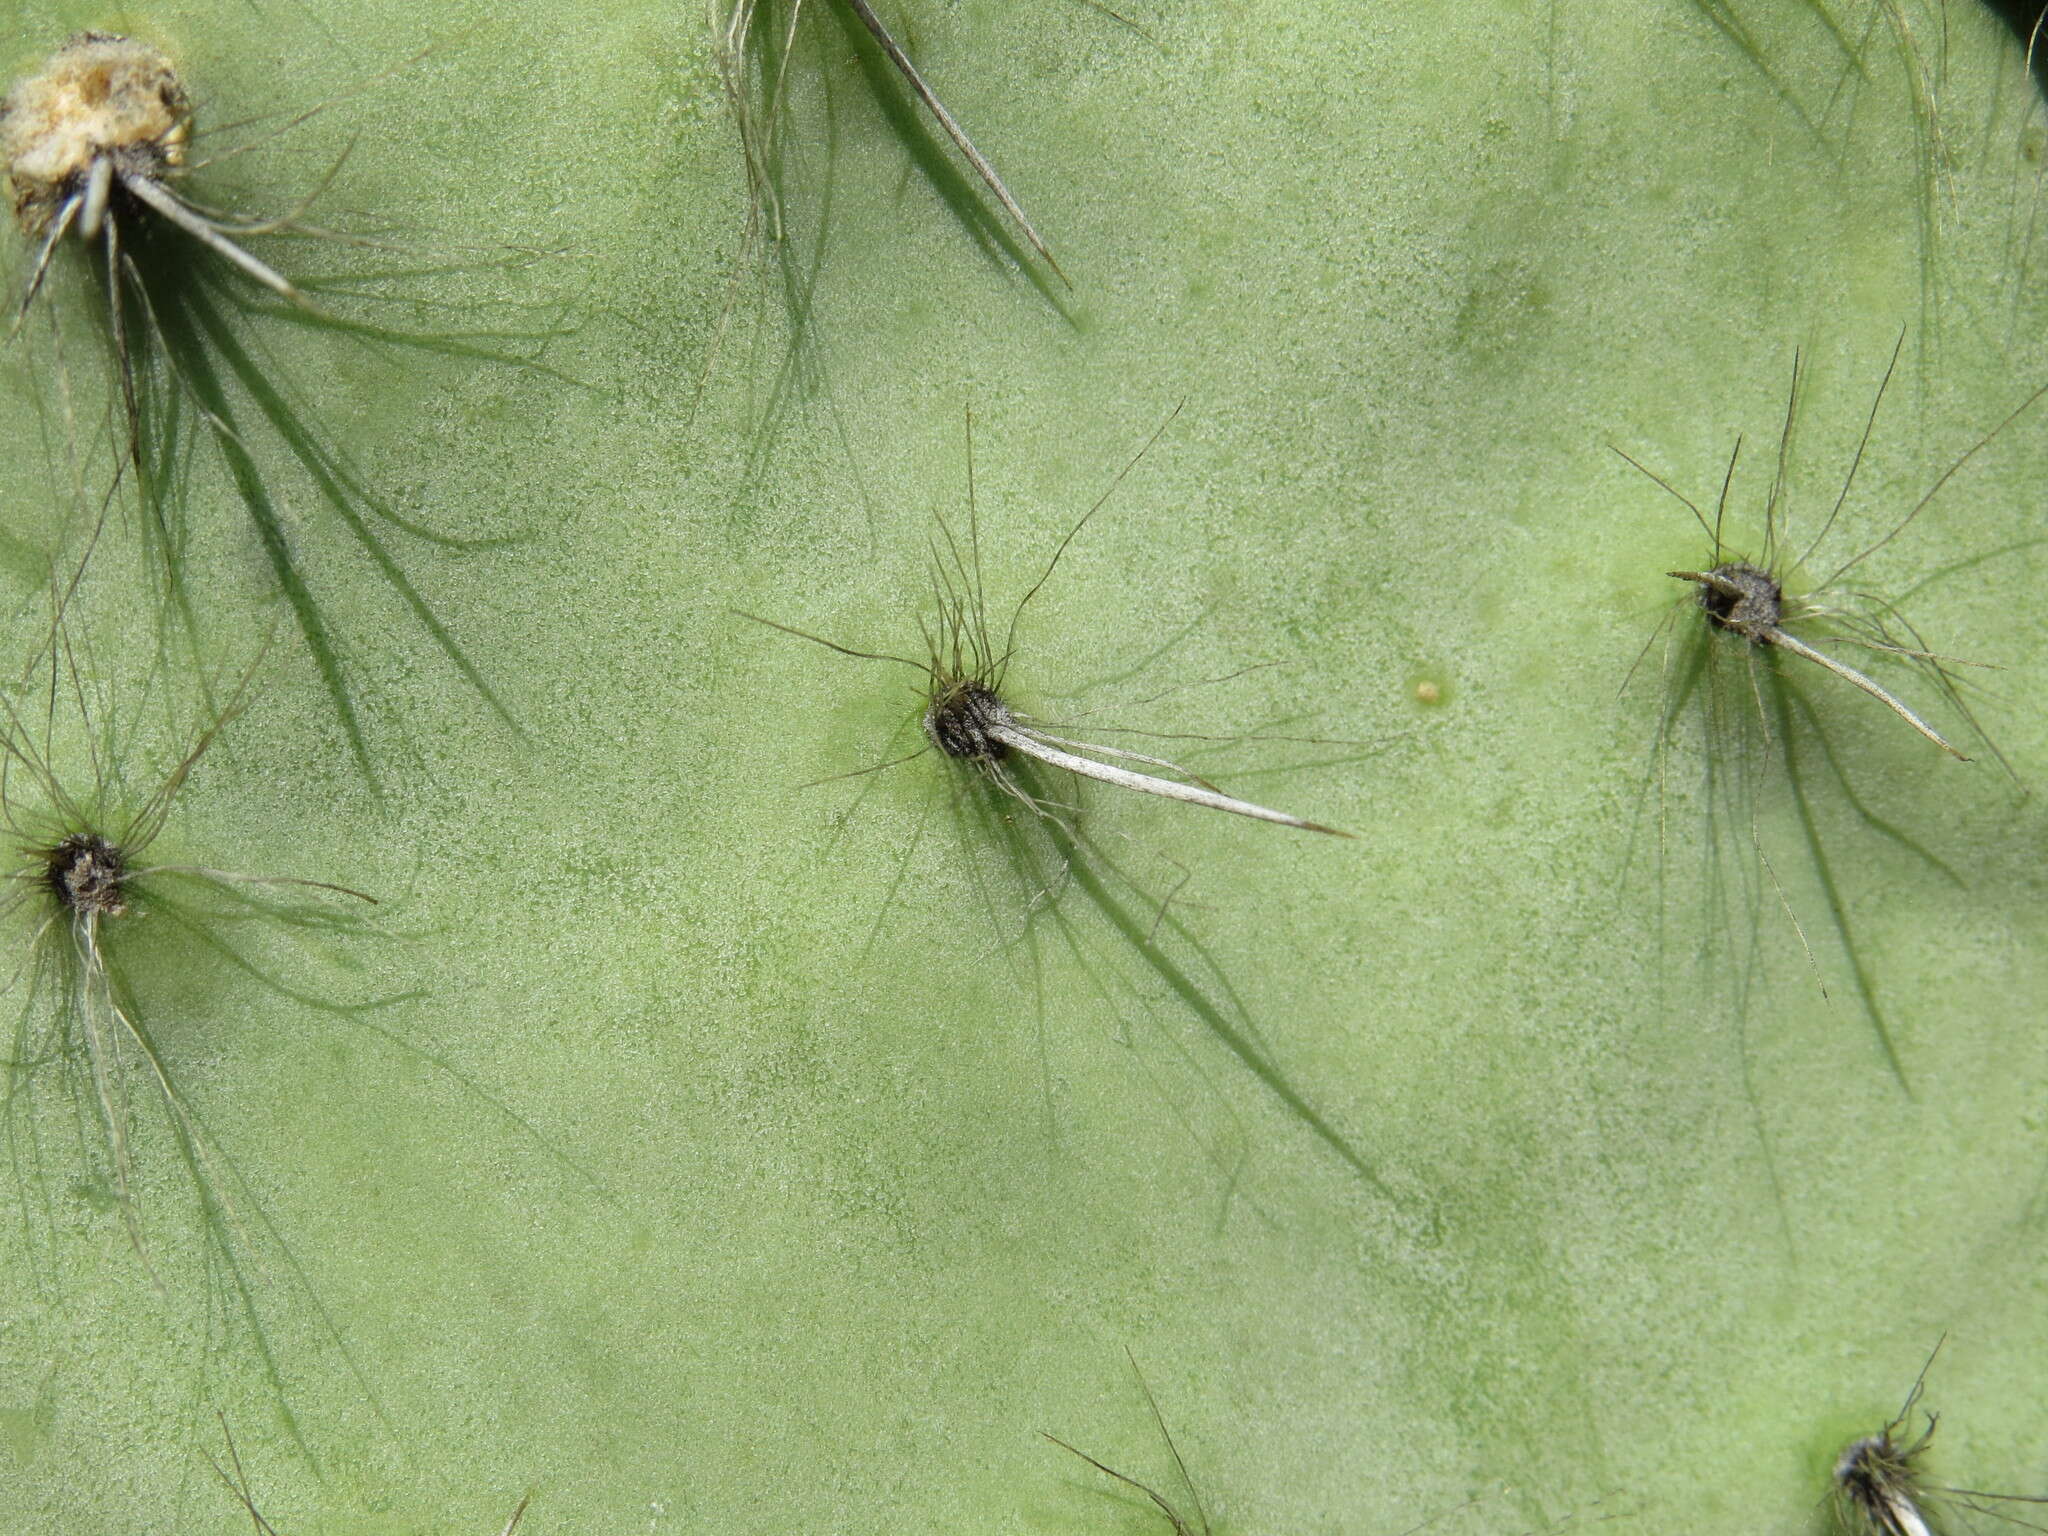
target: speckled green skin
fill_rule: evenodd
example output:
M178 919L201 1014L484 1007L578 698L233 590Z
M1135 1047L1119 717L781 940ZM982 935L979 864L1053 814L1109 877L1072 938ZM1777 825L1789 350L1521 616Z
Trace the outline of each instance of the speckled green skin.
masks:
M1737 433L1750 444L1730 516L1754 533L1796 347L1811 367L1792 483L1806 527L1831 502L1899 328L1907 353L1838 537L1867 543L2048 372L2035 110L2010 39L1952 0L1938 186L1892 28L1871 26L1861 82L1808 4L1743 0L1764 71L1704 6L1664 0L1468 5L1134 4L1155 43L1070 0L903 4L889 13L1073 275L1059 309L973 242L873 104L845 38L800 53L792 110L838 134L809 358L823 381L779 416L767 403L789 334L779 301L749 276L693 410L747 219L738 151L695 5L543 4L311 7L160 6L117 18L173 52L206 123L301 108L450 39L234 173L274 208L361 132L334 202L416 227L420 244L560 250L540 267L478 276L495 297L573 297L556 376L412 361L282 330L273 345L371 476L437 527L523 535L512 547L416 560L422 585L529 729L522 744L422 647L374 580L336 590L367 657L388 795L369 796L288 633L166 835L183 856L396 893L389 946L320 963L428 995L384 1017L528 1122L518 1127L440 1069L278 999L159 934L133 954L180 1070L349 1344L359 1375L274 1272L281 1395L233 1340L197 1385L194 1296L154 1297L113 1216L48 1180L65 1219L44 1263L0 1246L1 1531L228 1531L241 1516L204 1464L224 1409L267 1513L288 1534L494 1531L527 1489L531 1532L1143 1532L1158 1520L1036 1435L1046 1429L1169 1491L1173 1469L1122 1356L1141 1362L1220 1533L1376 1536L1509 1484L1444 1529L1517 1533L1572 1514L1694 1536L1815 1529L1834 1452L1892 1412L1937 1335L1938 1469L1971 1486L2027 1486L2044 1457L2044 820L1987 764L1951 763L1860 694L1813 692L1870 803L1964 875L1946 883L1816 785L1832 868L1892 1017L1914 1097L1884 1068L1768 771L1755 777L1760 835L1817 951L1811 966L1768 884L1752 931L1702 894L1697 806L1656 819L1659 652L1620 688L1704 542L1685 510L1608 452L1613 443L1708 500ZM973 407L989 600L1006 606L1177 401L1181 415L1074 546L1020 628L1012 701L1045 717L1360 740L1384 751L1251 743L1197 758L1228 787L1358 832L1348 844L1092 793L1084 829L1156 895L1193 876L1154 946L1078 880L1035 917L1024 858L934 759L811 789L915 743L908 671L848 660L734 617L745 609L863 648L919 654L930 512L964 513L963 409ZM2048 776L2041 550L2020 550L1918 592L1912 612L1943 651L1998 662L1977 703L2023 780ZM1867 568L1884 591L2039 533L2046 416L2009 430ZM193 557L233 655L263 632L266 582L228 512ZM1256 1030L1282 1072L1393 1194L1361 1177L1249 1070L1166 971ZM10 453L0 471L9 534L50 545L44 461ZM27 67L88 15L26 4L5 32L7 61ZM34 442L33 378L17 349L0 402L6 442ZM96 590L102 664L148 632ZM15 648L34 644L38 587L17 555ZM1756 870L1745 825L1721 828L1721 868ZM1696 779L1697 737L1677 735L1665 782ZM1146 706L1163 687L1281 663ZM322 271L391 258L312 249ZM199 456L193 507L225 495ZM282 1395L318 1465L280 1429Z

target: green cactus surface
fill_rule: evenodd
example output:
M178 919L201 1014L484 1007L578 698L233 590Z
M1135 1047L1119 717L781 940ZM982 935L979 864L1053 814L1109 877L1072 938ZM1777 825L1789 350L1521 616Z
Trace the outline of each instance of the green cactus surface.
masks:
M107 920L117 996L150 1031L191 1127L125 1054L132 1188L122 1199L85 1059L33 955L67 936L41 887L10 913L9 1222L0 1227L0 1533L247 1530L238 1481L280 1536L495 1533L530 1495L519 1533L1164 1532L1163 1510L1044 1435L1140 1482L1212 1536L1828 1531L1840 1449L1883 1428L1925 1364L1931 1482L2048 1495L2048 1034L2047 604L2048 358L2048 116L2015 34L1978 0L1518 0L1368 6L1250 0L887 0L878 13L1029 214L1059 269L1033 252L840 0L756 1L753 36L721 55L732 0L136 4L111 12L20 0L0 37L14 79L83 27L142 37L172 58L196 110L189 196L234 218L289 214L325 233L244 236L314 307L216 277L228 438L163 320L150 485L134 471L90 252L69 241L0 361L0 668L16 729L71 784L131 806L232 712L182 783L151 860L360 890L232 883ZM1171 759L1234 794L1350 832L1340 841L1019 768L1049 818L924 743L920 671L807 641L923 662L939 571L1008 658L1003 698L1057 735ZM1819 619L1797 629L1929 719L1962 763L1841 677L1713 628L1697 592L1726 478L1722 554L1811 556L1787 593L1843 575L1905 657ZM302 427L361 483L382 563L280 423ZM17 292L36 247L4 236Z

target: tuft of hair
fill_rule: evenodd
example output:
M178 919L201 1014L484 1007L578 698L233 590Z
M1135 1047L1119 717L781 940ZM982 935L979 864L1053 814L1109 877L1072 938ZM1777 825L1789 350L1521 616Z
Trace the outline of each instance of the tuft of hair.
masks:
M125 886L129 873L127 857L119 846L94 831L68 834L51 848L31 850L28 857L41 862L45 883L60 905L78 919L121 916L127 909Z
M1913 1465L1933 1434L1933 1420L1930 1416L1926 1430L1913 1442L1902 1445L1893 1435L1894 1425L1889 1425L1879 1434L1858 1439L1846 1447L1835 1466L1834 1477L1837 1501L1847 1518L1843 1523L1858 1536L1931 1536L1931 1529L1919 1506Z
M1901 1434L1910 1421L1924 1391L1926 1373L1934 1358L1931 1353L1898 1412L1878 1433L1852 1441L1840 1454L1833 1472L1834 1500L1841 1527L1855 1536L1935 1536L1921 1505L1916 1464L1934 1436L1936 1416L1926 1412L1924 1429L1908 1443Z
M933 745L952 759L978 763L1001 761L1009 752L1007 745L994 734L992 728L1016 723L1014 714L993 689L970 678L944 677L934 673L934 683L922 721L924 732Z
M1784 602L1783 586L1773 574L1744 560L1717 565L1698 586L1698 601L1718 628L1733 632L1755 644L1769 644L1783 618Z
M89 31L74 35L48 60L41 72L18 83L0 107L0 162L12 188L16 219L31 239L45 235L60 209L87 191L93 176L123 173L157 179L182 167L193 120L189 99L171 62L159 49L123 36Z

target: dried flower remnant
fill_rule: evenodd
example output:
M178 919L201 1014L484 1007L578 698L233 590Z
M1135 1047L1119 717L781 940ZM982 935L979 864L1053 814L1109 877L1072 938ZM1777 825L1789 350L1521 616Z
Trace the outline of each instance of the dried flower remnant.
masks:
M0 159L15 190L15 214L25 233L36 239L59 237L76 221L84 238L97 236L116 175L157 181L183 166L191 128L190 104L169 59L154 47L115 34L84 32L70 39L47 64L44 72L19 84L0 107Z
M323 685L350 753L374 789L379 783L362 717L361 660L325 595L340 566L327 544L388 587L423 634L494 714L518 725L417 584L405 552L474 550L497 542L444 535L402 512L373 489L295 381L280 375L266 329L281 325L460 360L532 366L520 349L545 346L553 329L400 330L317 307L304 289L249 248L266 237L299 236L362 250L383 242L313 227L300 217L340 170L345 154L297 206L277 216L222 213L189 190L210 166L281 135L332 105L319 102L249 143L199 156L189 92L164 51L132 38L90 31L74 36L0 104L0 159L29 252L13 328L17 332L42 297L61 376L64 330L80 307L52 292L62 247L77 246L85 284L83 313L111 358L110 398L122 455L103 486L108 501L126 482L143 504L135 521L164 615L196 640L206 605L188 591L186 561L197 506L191 456L202 443L213 448ZM91 450L71 417L72 386L60 376L56 395L75 475ZM363 272L320 285L321 291L369 302L384 276ZM386 275L411 284L431 275L414 271ZM445 278L469 265L458 260L438 269ZM100 501L80 480L78 502Z
M294 286L231 239L233 234L259 232L213 218L177 193L171 183L185 168L193 121L188 95L169 59L155 47L114 33L83 32L66 41L41 72L19 83L0 106L0 162L13 188L16 217L24 233L39 246L20 306L24 315L40 289L56 247L71 232L87 243L106 236L110 270L119 265L119 218L108 215L120 197L160 215L282 296L297 300Z

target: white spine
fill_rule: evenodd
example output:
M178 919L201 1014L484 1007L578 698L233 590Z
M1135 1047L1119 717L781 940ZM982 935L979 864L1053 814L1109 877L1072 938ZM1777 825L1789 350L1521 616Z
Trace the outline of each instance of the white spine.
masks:
M1065 276L1047 246L994 169L993 165L980 153L876 15L866 0L848 0L849 5L1004 209L1008 212L1035 251L1065 280Z
M1887 1496L1885 1503L1887 1514L1894 1523L1900 1536L1933 1536L1930 1527L1910 1498L1901 1493Z
M1909 707L1866 676L1778 628L1773 628L1769 633L1771 643L1822 666L1885 704L1927 739L1959 760L1968 761L1967 756L1956 749Z
M84 204L79 223L81 237L89 242L96 236L101 226L109 200L113 173L112 162L103 155L95 157L88 175Z
M191 209L157 182L148 177L124 173L121 179L125 188L138 199L263 285L295 304L304 302L303 295L284 277L220 233L211 222Z
M1300 829L1328 833L1334 829L1202 787L1143 774L1099 762L1057 748L1016 725L1000 723L988 726L987 735L1009 747L1043 763L1114 786Z

